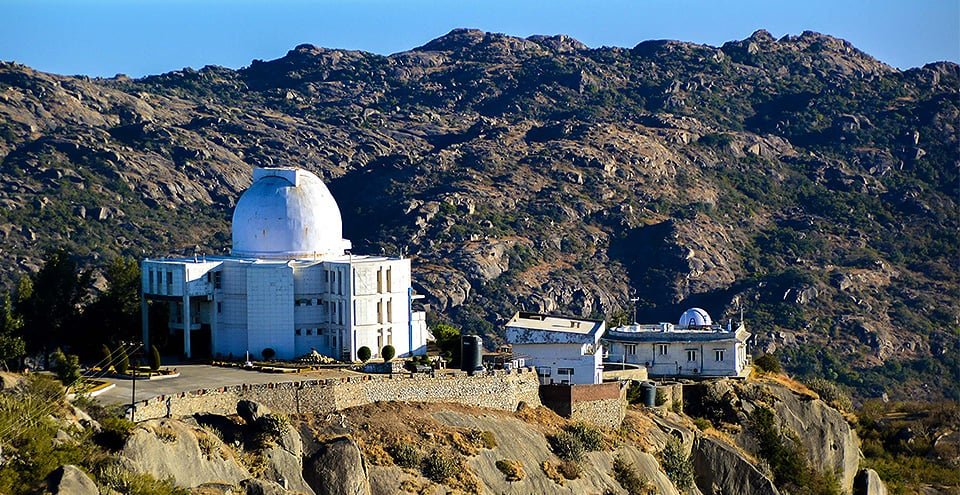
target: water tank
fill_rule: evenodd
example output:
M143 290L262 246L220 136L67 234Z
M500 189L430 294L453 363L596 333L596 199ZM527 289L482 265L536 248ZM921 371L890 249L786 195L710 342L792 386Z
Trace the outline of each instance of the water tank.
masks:
M643 406L650 407L654 407L656 403L656 393L657 389L655 383L648 381L646 381L641 383L640 401Z
M461 370L465 371L472 374L475 372L483 370L481 353L482 351L482 340L480 336L474 335L465 335L461 337Z

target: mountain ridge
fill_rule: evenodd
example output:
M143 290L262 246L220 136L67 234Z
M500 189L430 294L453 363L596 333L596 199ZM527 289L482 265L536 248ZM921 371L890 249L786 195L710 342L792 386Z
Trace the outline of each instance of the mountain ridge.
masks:
M16 64L0 64L0 132L3 276L9 288L20 274L37 269L45 249L64 244L93 266L105 257L224 252L229 245L229 213L255 166L297 165L319 173L340 203L347 236L359 251L414 256L415 280L436 313L496 340L498 324L519 308L621 319L633 314L628 298L638 295L640 320L672 320L686 305L706 305L716 319L736 318L742 306L763 350L780 351L791 370L835 378L870 397L895 391L896 376L917 384L952 368L956 344L957 274L950 260L957 254L957 64L937 63L903 71L885 65L840 39L811 32L776 39L764 32L717 47L670 41L645 41L632 48L589 48L566 36L521 38L459 29L417 48L388 56L299 45L283 57L237 70L208 66L140 78L91 79L44 74ZM945 384L929 396L957 396L956 388Z

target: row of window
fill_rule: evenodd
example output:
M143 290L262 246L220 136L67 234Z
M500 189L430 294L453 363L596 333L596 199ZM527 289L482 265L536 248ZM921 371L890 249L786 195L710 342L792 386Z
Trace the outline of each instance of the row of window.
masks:
M150 268L148 272L148 277L149 293L159 293L164 287L163 281L164 273L166 274L166 293L168 294L172 293L173 277L173 272L169 270L165 272Z
M552 371L553 371L551 367L537 367L537 372L539 376L544 377L548 377L552 376ZM557 375L572 376L574 375L574 368L557 368Z
M624 344L624 350L625 354L635 356L637 352L637 344ZM698 351L694 349L687 349L686 352L688 362L693 362L697 361L697 355ZM668 344L656 344L656 351L658 355L663 356L667 354L668 350ZM715 359L718 362L724 362L724 349L714 349Z

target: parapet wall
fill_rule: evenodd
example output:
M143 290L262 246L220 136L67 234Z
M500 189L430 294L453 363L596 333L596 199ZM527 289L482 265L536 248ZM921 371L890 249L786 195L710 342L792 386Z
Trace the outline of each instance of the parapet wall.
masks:
M235 414L238 400L247 399L261 403L282 414L321 414L381 401L395 401L453 403L513 411L522 401L533 407L541 405L538 393L539 382L535 371L531 368L508 371L497 370L472 376L458 372L434 376L418 374L372 375L361 375L344 378L223 387L199 390L154 398L137 403L136 421L140 421L168 416L176 417L197 414Z

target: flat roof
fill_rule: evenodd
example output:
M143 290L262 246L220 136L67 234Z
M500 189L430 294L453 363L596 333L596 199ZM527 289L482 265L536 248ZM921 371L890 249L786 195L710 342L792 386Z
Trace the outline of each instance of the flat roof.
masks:
M196 264L213 263L229 261L247 263L272 264L287 264L291 262L299 264L312 264L324 262L345 263L392 261L398 261L406 258L372 255L342 255L327 257L319 259L300 258L290 259L281 259L246 257L218 255L216 256L178 257L144 258L143 262L183 264Z
M530 329L572 333L587 335L594 332L603 326L604 322L597 320L581 319L535 313L519 312L506 324L509 326L520 327Z

